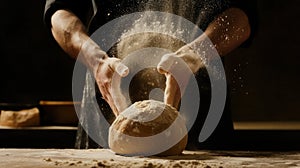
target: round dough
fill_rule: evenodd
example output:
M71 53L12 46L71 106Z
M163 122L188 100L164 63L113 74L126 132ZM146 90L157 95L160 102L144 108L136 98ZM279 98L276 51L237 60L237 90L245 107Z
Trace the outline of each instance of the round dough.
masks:
M109 132L109 147L116 153L124 155L140 155L144 156L157 155L177 155L182 153L186 146L187 142L187 129L184 120L178 111L174 108L161 102L153 100L146 100L144 101L140 101L135 103L121 113L116 119L110 127Z

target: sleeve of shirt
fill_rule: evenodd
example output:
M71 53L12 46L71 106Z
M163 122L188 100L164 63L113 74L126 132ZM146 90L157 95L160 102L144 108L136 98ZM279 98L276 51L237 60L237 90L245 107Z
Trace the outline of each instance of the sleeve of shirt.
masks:
M45 8L44 13L44 19L45 23L48 28L51 28L51 16L58 10L63 9L68 10L72 12L85 24L89 23L88 22L89 17L91 14L92 8L92 4L91 0L46 0Z

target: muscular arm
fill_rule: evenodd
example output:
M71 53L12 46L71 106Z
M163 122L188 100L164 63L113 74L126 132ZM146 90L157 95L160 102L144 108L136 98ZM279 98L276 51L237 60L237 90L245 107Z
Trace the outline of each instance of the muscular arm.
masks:
M51 30L54 37L57 42L66 53L72 57L76 59L81 50L82 58L80 58L83 63L94 72L98 70L96 68L99 63L101 58L102 59L107 57L106 53L102 51L98 45L94 41L90 39L88 35L85 27L78 17L70 11L66 10L58 10L52 15L51 20L52 27ZM95 54L89 54L93 52Z
M51 30L53 35L55 39L65 52L67 53L74 58L76 58L80 50L83 43L89 38L86 32L86 30L84 26L77 16L75 16L72 12L65 10L57 10L59 11L55 12L51 18L52 29Z
M205 58L200 56L203 52L208 55L204 56L212 60L213 55L209 55L211 51L215 48L218 52L220 56L224 56L232 51L242 44L243 42L249 38L251 30L247 15L241 10L237 8L229 8L221 14L214 20L210 23L205 32L197 38L192 42L186 45L181 48L173 55L172 54L164 57L158 66L158 71L162 73L168 72L176 57L182 58L189 66L193 73L196 73L199 69L199 68L203 67L205 63L202 62L201 58Z
M247 15L241 10L237 8L229 8L220 15L211 23L210 23L208 27L204 33L212 42L215 46L220 56L223 56L229 53L235 49L239 46L245 41L249 38L251 30ZM193 42L196 44L196 45L202 41L203 41L204 36L201 36Z
M202 35L201 35L192 42L184 46L175 53L184 60L195 74L199 69L199 68L203 67L205 63L200 59L199 55L205 57L209 59L213 59L214 54L210 55L209 56L210 52L216 49L220 56L224 56L231 52L239 46L245 41L249 38L251 30L247 15L241 10L237 8L229 8L219 15L216 19L212 21ZM209 55L201 55L202 52L204 52Z
M111 83L114 72L118 73L119 77L123 77L127 75L129 71L127 67L121 63L119 59L115 58L110 58L93 40L89 38L85 27L82 23L78 17L71 12L67 10L58 10L52 15L51 19L52 29L52 33L55 39L64 51L72 57L76 58L80 55L78 59L86 65L90 69L93 74L98 85L100 91L103 97L108 103L116 116L125 108L124 99L121 94L118 88L112 89Z
M173 67L171 66L175 65L176 59L180 58L184 60L194 74L201 68L205 66L205 62L202 62L201 57L202 52L209 54L211 50L215 48L218 52L221 57L229 53L239 46L246 40L249 38L251 30L247 15L241 10L237 8L229 8L221 14L213 21L209 25L205 32L191 43L184 46L178 50L175 54L165 55L162 59L158 66L158 71L161 73L166 75L166 87L165 91L164 102L173 106L178 107L181 95L180 89L176 81L169 72ZM214 55L205 55L209 59L213 59ZM183 76L184 80L181 81L186 81L189 79ZM212 43L215 46L211 46ZM181 88L184 89L184 86Z

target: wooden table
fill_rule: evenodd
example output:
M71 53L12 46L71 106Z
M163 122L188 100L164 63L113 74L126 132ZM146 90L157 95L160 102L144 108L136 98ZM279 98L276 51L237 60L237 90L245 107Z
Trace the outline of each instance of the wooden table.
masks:
M85 167L89 168L104 167L146 167L150 168L167 167L182 167L219 168L243 167L248 168L263 168L274 167L283 168L287 167L292 168L300 168L300 152L266 152L244 151L185 151L181 156L157 157L128 157L116 155L108 149L92 149L86 150L64 149L0 149L0 167L17 168L35 168L39 167L46 168Z

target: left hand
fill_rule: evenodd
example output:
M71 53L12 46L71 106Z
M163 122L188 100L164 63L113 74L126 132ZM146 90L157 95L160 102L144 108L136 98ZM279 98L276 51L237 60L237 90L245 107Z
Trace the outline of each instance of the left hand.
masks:
M164 103L168 104L176 108L178 108L179 103L185 89L191 76L191 74L196 73L202 66L203 68L203 64L199 55L198 55L192 50L190 46L186 45L185 45L176 52L174 53L164 55L159 63L157 67L159 73L164 74L166 77L166 86L164 96Z

